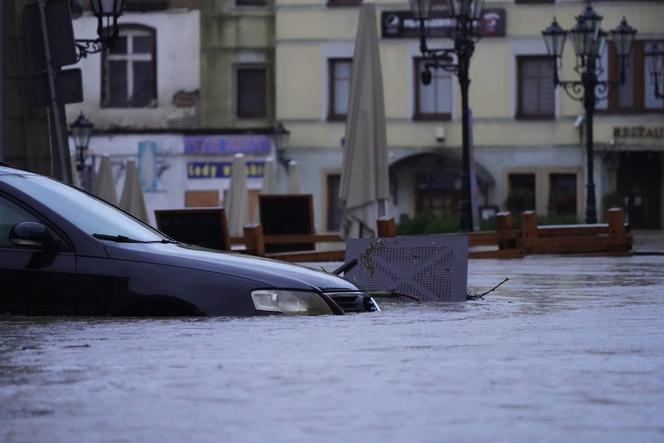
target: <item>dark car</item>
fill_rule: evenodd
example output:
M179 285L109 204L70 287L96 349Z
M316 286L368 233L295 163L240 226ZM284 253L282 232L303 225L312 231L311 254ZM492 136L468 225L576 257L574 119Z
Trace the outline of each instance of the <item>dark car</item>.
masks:
M0 313L31 315L181 315L242 316L266 314L337 314L378 310L372 299L346 280L324 272L272 260L204 249L179 243L115 207L89 194L50 178L0 165Z

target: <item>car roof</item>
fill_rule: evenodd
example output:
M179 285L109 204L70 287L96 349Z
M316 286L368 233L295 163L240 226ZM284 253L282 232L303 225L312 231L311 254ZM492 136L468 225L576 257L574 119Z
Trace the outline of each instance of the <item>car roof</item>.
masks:
M24 175L28 174L33 175L33 173L26 171L14 168L5 163L1 162L0 163L0 175Z

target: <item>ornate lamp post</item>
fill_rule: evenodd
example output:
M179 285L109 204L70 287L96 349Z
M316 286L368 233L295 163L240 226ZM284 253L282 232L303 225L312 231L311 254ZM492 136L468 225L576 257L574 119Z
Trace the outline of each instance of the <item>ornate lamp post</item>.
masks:
M654 43L649 51L645 53L648 61L648 65L647 67L651 82L654 86L654 94L656 98L660 99L664 98L664 44L660 44Z
M79 172L85 170L88 149L90 140L94 126L81 112L78 118L70 125L71 133L75 143L76 149L76 168Z
M554 86L561 86L572 99L582 102L585 110L585 143L587 159L587 186L585 223L597 223L596 199L595 192L593 156L593 119L597 101L608 97L612 90L611 86L619 86L625 82L625 69L636 30L629 25L624 17L618 26L611 31L619 62L619 81L599 80L602 70L600 60L606 44L607 33L600 28L602 19L589 4L580 16L576 17L576 25L569 31L562 29L555 18L549 27L542 32L548 53L554 64ZM564 81L559 79L558 72L565 42L568 34L572 42L576 56L575 71L581 76L580 80Z
M90 54L97 53L112 45L119 33L118 18L122 13L124 6L124 0L90 0L91 6L98 23L97 32L99 38L94 40L86 39L79 39L75 40L78 53L77 56L79 60L86 57Z
M431 69L442 69L457 75L461 91L462 105L462 177L460 208L460 226L462 231L471 232L473 228L473 217L471 203L470 168L470 113L468 99L470 80L469 75L470 61L475 48L475 43L480 39L480 22L484 0L448 0L448 11L450 16L454 21L454 26L450 32L450 37L454 42L454 49L429 49L426 42L425 21L430 18L431 6L431 0L410 0L411 11L415 19L419 20L420 50L425 61L425 68L421 75L421 79L424 85L430 84L432 78Z

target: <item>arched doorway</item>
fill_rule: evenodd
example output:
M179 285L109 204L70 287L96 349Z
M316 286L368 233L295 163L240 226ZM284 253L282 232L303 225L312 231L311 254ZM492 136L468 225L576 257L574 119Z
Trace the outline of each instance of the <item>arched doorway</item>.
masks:
M452 151L444 152L437 151L433 152L421 152L414 154L406 154L393 160L390 166L390 174L391 190L395 213L397 219L404 216L412 217L419 214L428 213L437 215L458 217L461 194L461 177L462 165L460 153ZM487 205L488 193L489 189L495 185L495 181L489 172L476 161L474 167L477 178L476 196L478 206ZM479 215L475 213L474 218Z

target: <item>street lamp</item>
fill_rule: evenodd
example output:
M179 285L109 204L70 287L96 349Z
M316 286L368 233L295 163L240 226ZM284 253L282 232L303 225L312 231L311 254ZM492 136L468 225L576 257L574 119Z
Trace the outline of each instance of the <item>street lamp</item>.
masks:
M90 140L94 126L81 112L79 116L71 126L71 132L76 148L76 167L77 171L83 171L85 168L86 159Z
M97 33L99 38L94 40L86 39L77 39L76 42L78 60L86 57L90 54L98 53L112 45L119 34L118 17L122 14L124 6L124 0L91 0L90 2L94 16L97 18Z
M664 44L653 43L649 51L645 52L646 59L648 60L648 64L647 68L650 79L654 87L654 94L656 98L660 99L664 98Z
M588 4L583 13L576 17L576 23L572 29L567 31L560 27L555 17L549 27L542 31L547 51L553 62L553 80L555 86L561 86L568 96L583 103L585 114L585 140L587 160L587 188L585 222L590 224L597 223L597 218L593 158L593 119L597 101L607 98L614 89L609 86L621 86L625 80L625 71L636 30L629 25L624 17L618 26L610 32L617 53L619 64L619 79L615 81L598 79L603 72L601 61L608 34L601 29L602 16L598 15ZM575 70L582 79L574 81L564 81L559 79L558 72L567 35L572 42L576 56Z
M475 44L480 38L480 25L484 0L448 0L448 14L455 21L449 36L454 42L454 49L429 49L426 42L425 21L429 20L431 9L431 0L409 0L413 16L419 23L420 50L425 62L425 67L421 75L421 82L426 85L430 84L432 78L431 69L442 69L457 75L461 91L462 107L462 161L460 215L460 227L462 231L469 232L473 231L473 217L471 204L470 165L470 115L468 93L470 81L469 74L470 61L474 51Z

